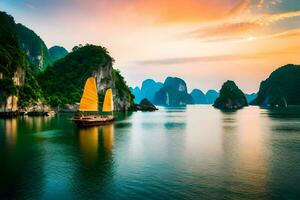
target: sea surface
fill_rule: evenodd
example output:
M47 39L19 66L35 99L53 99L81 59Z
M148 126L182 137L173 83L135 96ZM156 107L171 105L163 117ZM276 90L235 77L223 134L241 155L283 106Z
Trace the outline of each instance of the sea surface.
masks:
M215 109L210 106L188 106L184 108L161 108L156 112L139 112L123 114L118 114L118 119L114 124L102 127L78 128L69 120L72 115L68 114L60 114L54 117L23 117L7 120L0 120L0 199L148 199L284 199L300 199L300 107L269 110L256 107L249 107L233 112L224 112Z

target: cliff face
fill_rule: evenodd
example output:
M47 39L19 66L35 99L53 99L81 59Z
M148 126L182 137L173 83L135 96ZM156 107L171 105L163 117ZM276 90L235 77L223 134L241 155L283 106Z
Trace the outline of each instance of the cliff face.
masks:
M96 79L97 87L99 95L99 105L101 109L106 89L113 88L114 104L115 110L123 111L124 110L128 110L133 104L133 97L131 93L119 71L113 69L113 59L109 54L105 48L99 46L89 45L82 47L77 47L65 57L55 62L53 66L48 67L45 72L39 76L39 83L44 91L48 103L53 106L62 106L62 105L79 103L80 101L85 82L89 76L94 76Z
M21 48L19 35L16 30L17 25L12 17L4 12L0 12L0 103L1 111L13 111L17 110L21 106L26 106L37 101L41 97L40 92L41 92L38 86L35 78L32 74L32 70L35 66L31 66L28 62L28 59L22 48Z
M15 28L17 33L20 45L22 49L26 54L31 64L32 64L37 67L34 71L37 72L45 70L46 67L50 64L51 64L51 60L49 52L47 47L43 40L38 36L35 32L21 24L16 24Z
M16 93L8 93L0 90L0 100L1 98L0 105L0 111L4 112L13 111L17 111L18 109L18 103L19 99L17 90ZM25 70L20 67L18 67L14 74L12 78L13 84L13 86L18 87L22 87L24 86L25 78ZM0 80L4 80L2 79L0 78Z
M16 33L14 31L15 23L13 18L5 13L0 11L0 105L1 111L16 111L18 102L18 91L20 86L21 88L24 84L25 71L24 69L26 64L25 57L22 51L20 50L18 42Z
M125 82L124 82L123 78L120 74L120 72L114 69L113 68L111 64L109 64L103 65L101 63L98 69L94 70L92 74L96 79L97 86L98 92L99 93L101 97L104 97L105 93L107 89L112 88L113 92L114 100L114 106L115 110L121 111L125 111L130 109L132 106L133 97L130 91L124 91L117 87L119 85L123 85L127 87ZM101 98L100 99L100 104L104 103L102 102L104 98Z
M290 64L279 68L273 72L271 74L267 80L261 82L260 88L256 98L251 104L263 106L269 106L273 107L274 106L285 107L289 105L300 105L300 65L292 65Z
M162 88L155 94L154 100L154 104L158 105L169 106L184 106L188 104L193 104L193 99L191 95L187 93L187 88L186 84L182 79L174 77L168 77L165 81Z
M236 85L233 81L228 81L224 83L220 91L220 95L215 101L213 105L215 108L224 109L239 109L245 106L248 106L247 100L244 94Z

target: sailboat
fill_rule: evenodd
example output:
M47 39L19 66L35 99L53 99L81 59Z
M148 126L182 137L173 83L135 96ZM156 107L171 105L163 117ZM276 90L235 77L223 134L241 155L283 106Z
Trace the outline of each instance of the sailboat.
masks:
M102 111L105 112L111 112L111 115L104 116L100 116L99 114L98 105L98 96L96 84L96 81L94 77L90 77L86 81L82 97L80 103L79 110L71 120L79 126L96 126L105 125L110 123L114 121L115 119L113 115L113 96L112 89L110 88L106 91L104 99ZM87 112L87 115L83 114Z

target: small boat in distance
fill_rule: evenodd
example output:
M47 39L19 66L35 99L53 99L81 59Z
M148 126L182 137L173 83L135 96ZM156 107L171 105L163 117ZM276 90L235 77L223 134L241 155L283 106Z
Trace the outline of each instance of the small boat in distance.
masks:
M115 119L113 115L113 97L112 90L111 88L106 91L104 99L102 111L105 112L111 112L111 115L103 116L99 115L98 104L98 96L96 84L96 81L94 77L90 77L86 81L82 97L80 103L79 109L78 111L71 120L76 124L79 126L84 126L82 127L91 126L96 126L105 125L113 122Z

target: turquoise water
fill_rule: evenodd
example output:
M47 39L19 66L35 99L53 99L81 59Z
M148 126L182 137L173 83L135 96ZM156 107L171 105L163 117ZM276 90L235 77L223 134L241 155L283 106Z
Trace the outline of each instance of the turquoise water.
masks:
M250 107L234 112L223 112L208 106L189 106L181 109L163 108L156 112L137 112L124 115L119 114L118 119L113 125L83 129L79 129L68 120L72 115L63 114L53 117L26 117L9 120L0 120L0 199L160 199L300 199L300 107L277 110L266 110L255 107Z

